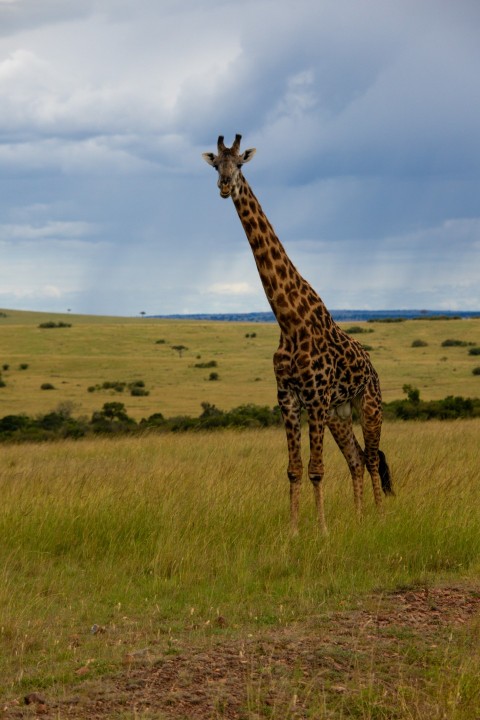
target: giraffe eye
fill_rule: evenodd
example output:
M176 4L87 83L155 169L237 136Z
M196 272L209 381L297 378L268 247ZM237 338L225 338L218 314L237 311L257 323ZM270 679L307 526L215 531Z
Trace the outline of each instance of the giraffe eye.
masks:
M214 164L213 166L216 171L218 171L218 164Z
M238 169L241 169L242 165L242 163L238 163L237 166Z

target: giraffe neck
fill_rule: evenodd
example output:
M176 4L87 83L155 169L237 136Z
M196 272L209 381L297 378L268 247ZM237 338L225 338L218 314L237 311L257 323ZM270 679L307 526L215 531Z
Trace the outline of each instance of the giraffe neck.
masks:
M331 317L319 296L297 270L286 252L248 183L242 174L240 183L232 197L236 209L251 247L267 299L283 332L290 335L297 331L300 325L304 326L314 322L318 327L324 323L330 325Z

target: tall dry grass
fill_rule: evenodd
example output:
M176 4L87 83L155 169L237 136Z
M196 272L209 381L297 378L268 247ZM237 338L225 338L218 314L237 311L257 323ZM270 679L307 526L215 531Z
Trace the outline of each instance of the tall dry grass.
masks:
M96 668L109 667L128 649L172 637L193 620L201 629L212 627L218 614L228 618L229 628L281 624L311 616L370 591L412 584L477 577L480 569L480 511L478 422L461 421L456 423L386 424L382 443L393 471L397 498L386 501L384 518L377 515L367 486L364 521L358 525L353 512L353 495L346 464L329 438L326 443L326 510L330 533L326 539L316 531L310 485L304 481L299 537L291 538L288 527L288 484L285 471L286 453L283 431L273 430L161 436L2 447L0 531L0 684L5 692L33 680L45 684L71 677L77 667L95 652ZM95 624L109 627L108 641L100 649L89 629Z

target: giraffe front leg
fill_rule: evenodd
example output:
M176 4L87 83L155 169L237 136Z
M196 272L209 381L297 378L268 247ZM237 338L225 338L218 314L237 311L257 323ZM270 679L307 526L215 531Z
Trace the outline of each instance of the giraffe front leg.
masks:
M300 470L300 478L297 471L291 471L289 467L288 476L290 483L290 522L291 530L294 535L298 534L298 525L300 501L301 481L301 476L302 472Z
M297 535L298 529L300 498L303 471L303 467L301 455L301 439L300 416L300 408L293 407L287 414L283 412L287 442L289 458L287 474L290 485L290 521L292 533Z
M301 455L301 434L300 415L301 409L298 399L294 394L279 386L278 399L283 418L286 435L289 459L288 464L287 474L290 485L290 521L292 533L297 535L298 531L298 523L301 487L303 472L303 467Z
M297 393L292 386L291 350L288 338L281 334L279 347L273 358L274 369L277 385L277 396L284 423L289 457L287 474L290 485L290 521L292 534L298 534L298 528L300 497L303 469L301 453L301 404Z
M324 535L328 534L325 517L323 485L324 470L323 457L323 444L325 421L324 414L313 413L309 412L310 461L308 471L310 480L313 486L315 503L318 522L320 530Z

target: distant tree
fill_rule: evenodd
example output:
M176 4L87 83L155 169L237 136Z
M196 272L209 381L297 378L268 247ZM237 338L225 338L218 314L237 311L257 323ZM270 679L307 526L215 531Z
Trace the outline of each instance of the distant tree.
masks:
M178 352L180 358L181 357L182 357L184 351L188 350L188 347L187 347L183 345L176 345L170 347L177 352Z
M101 413L105 418L123 420L127 418L124 404L119 402L110 402L104 404Z
M143 317L145 317L146 313L145 311L140 311L140 315Z
M413 404L418 404L420 400L420 391L416 388L409 384L404 384L402 388L403 392L407 395L407 400Z
M131 432L136 426L136 421L128 416L123 403L116 402L104 403L102 410L93 413L90 425L95 433L106 433Z
M204 419L210 417L215 417L223 415L223 411L219 410L215 405L208 402L201 402L202 412L199 419Z

